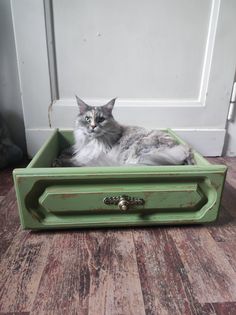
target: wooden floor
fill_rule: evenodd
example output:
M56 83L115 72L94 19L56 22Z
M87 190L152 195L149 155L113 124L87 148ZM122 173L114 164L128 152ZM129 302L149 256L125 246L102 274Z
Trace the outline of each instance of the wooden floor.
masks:
M191 226L95 230L43 232L22 231L20 227L14 190L10 170L0 171L0 314L89 314L96 315L105 314L110 315L169 314L174 315L197 314L201 315L208 314L236 315L236 158L217 158L210 161L229 165L229 169L218 222L207 226Z

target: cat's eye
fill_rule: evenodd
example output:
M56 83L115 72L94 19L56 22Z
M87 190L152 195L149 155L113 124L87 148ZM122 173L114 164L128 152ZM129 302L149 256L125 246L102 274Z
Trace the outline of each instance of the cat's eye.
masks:
M106 119L103 117L99 117L98 120L99 123L104 121Z
M90 121L90 117L88 116L86 116L85 119L88 123Z

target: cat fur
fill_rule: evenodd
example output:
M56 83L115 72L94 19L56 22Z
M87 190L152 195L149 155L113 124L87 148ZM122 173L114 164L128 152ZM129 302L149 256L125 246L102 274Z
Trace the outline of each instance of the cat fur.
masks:
M66 154L65 152L54 162L54 166L121 166L125 165L129 166L136 165L171 165L194 164L193 155L191 149L186 145L178 144L174 138L167 132L156 130L148 130L142 127L132 126L124 126L119 124L113 117L112 112L116 99L113 99L105 105L101 106L92 106L88 105L76 96L79 109L79 113L75 122L74 135L75 143L72 148L68 148L70 153Z

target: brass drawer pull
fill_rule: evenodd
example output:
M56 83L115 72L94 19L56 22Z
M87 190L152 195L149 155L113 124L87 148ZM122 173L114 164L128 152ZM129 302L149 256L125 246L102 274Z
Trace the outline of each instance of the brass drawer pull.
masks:
M124 211L128 210L129 206L136 205L144 205L145 202L144 199L140 198L136 198L124 195L120 196L108 197L105 197L103 201L105 205L110 205L115 204L113 205L118 205L119 209Z

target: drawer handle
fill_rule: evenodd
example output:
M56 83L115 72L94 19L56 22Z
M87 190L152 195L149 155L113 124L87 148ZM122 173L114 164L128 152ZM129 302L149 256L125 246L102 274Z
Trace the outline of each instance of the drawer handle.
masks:
M124 195L121 196L107 197L105 197L103 201L105 203L103 204L109 205L113 204L118 206L120 210L127 211L129 207L129 206L136 205L144 205L145 202L144 199L140 198L136 198Z

